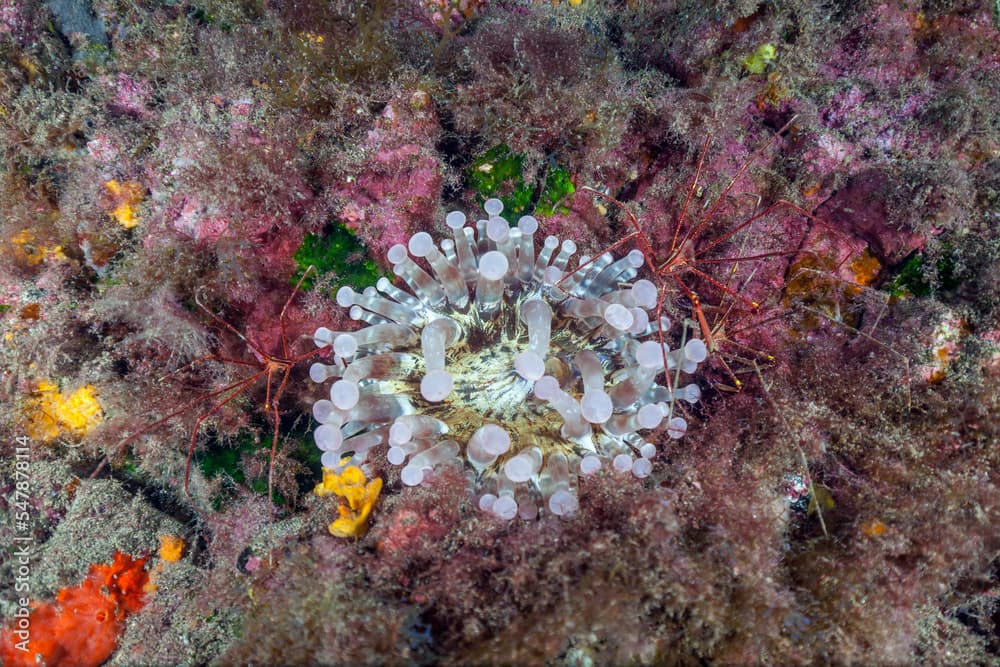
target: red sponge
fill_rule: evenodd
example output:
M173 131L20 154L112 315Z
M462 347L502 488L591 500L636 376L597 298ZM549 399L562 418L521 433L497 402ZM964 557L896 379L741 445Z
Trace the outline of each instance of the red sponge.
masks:
M93 564L82 585L60 589L55 603L40 603L35 605L28 618L27 634L23 634L24 628L15 624L0 631L0 664L7 666L44 667L97 667L106 661L115 650L127 614L137 612L145 602L143 589L149 580L143 568L148 558L136 559L117 551L111 564Z

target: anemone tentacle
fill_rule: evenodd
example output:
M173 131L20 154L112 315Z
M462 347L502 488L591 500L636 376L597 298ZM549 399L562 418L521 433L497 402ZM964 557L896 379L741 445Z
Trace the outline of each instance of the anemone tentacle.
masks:
M701 396L696 384L656 383L660 374L694 373L707 354L701 340L689 339L676 349L662 352L658 324L650 322L651 284L635 279L641 264L633 255L579 259L580 270L559 284L576 249L574 242L549 236L536 256L534 235L539 223L528 215L512 228L501 218L502 205L497 199L485 202L487 218L467 227L464 213L452 211L445 220L455 234L437 249L427 233L415 234L407 245L393 246L387 257L407 290L383 280L359 293L346 286L337 293L338 304L368 325L350 334L319 328L314 335L317 346L332 345L338 364L315 364L309 373L315 382L332 381L329 398L315 402L312 412L321 425L314 432L324 467L332 469L363 463L373 448L386 447L389 464L400 465L404 485L421 485L437 466L466 465L476 490L480 509L502 519L535 518L541 510L566 517L578 509L577 476L596 473L604 463L640 478L649 475L657 448L641 435L665 423L667 436L680 439L688 427L674 400L696 403ZM415 260L426 259L429 273Z

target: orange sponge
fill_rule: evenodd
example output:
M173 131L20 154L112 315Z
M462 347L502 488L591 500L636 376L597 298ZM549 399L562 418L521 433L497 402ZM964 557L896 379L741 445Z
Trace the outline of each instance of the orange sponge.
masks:
M115 650L127 614L137 612L145 602L143 589L149 577L144 568L147 558L136 559L117 551L111 564L93 564L82 585L60 589L55 603L38 603L28 616L27 633L19 626L0 629L0 663L6 666L97 667L106 661Z

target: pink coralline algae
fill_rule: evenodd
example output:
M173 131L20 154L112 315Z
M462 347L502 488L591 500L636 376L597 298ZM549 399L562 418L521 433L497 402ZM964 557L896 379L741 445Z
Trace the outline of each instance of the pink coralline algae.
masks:
M852 78L866 80L880 87L894 87L912 81L920 68L921 51L917 42L917 30L921 25L921 18L916 9L907 9L903 6L887 3L874 8L872 20L867 24L871 33L856 35L855 39L847 39L832 50L830 57L820 71L831 78L843 76L845 72L850 72Z
M147 117L149 113L147 104L151 98L151 87L148 82L136 79L122 72L109 84L114 93L114 97L111 107L117 111L141 118Z
M371 153L359 173L334 189L335 193L345 202L340 212L342 220L356 230L375 256L383 256L389 247L406 241L419 227L418 223L432 218L438 207L443 177L433 142L441 130L430 104L430 97L419 91L405 100L395 100L386 107L375 128L368 133L366 144Z
M918 132L907 129L907 124L924 111L929 98L927 94L912 94L901 100L885 99L875 94L866 94L855 85L848 89L837 93L822 114L822 119L826 125L856 139L856 146L886 152L905 153L918 151L931 147L930 136L926 131Z
M995 109L1000 85L1000 4L988 2L745 3L420 0L367 4L315 2L87 2L0 0L0 183L1 399L8 456L30 441L35 578L49 591L85 577L91 554L146 553L163 534L182 536L191 549L141 613L128 616L101 664L599 664L752 663L993 664L997 661L1000 432L1000 130ZM104 421L85 433L35 438L44 378L70 396L77 387L98 388ZM310 494L318 476L340 479L342 500ZM58 6L82 5L81 21L59 19Z
M860 164L857 160L861 151L856 146L842 140L834 131L822 131L809 136L807 144L804 148L802 157L805 169L811 176L802 195L817 201L825 200L832 193L834 186L831 174L852 170L853 165Z
M315 317L311 316L294 299L285 311L284 323L275 314L280 313L289 295L288 289L263 289L255 300L248 303L245 308L245 325L248 332L252 332L255 342L264 350L272 354L281 354L281 337L283 325L293 354L305 351L305 345L296 343L298 333L307 330L315 325Z
M600 247L608 243L607 234L607 220L595 203L595 197L590 193L583 191L577 191L567 197L564 203L568 210L566 213L558 212L539 221L542 230L547 234L562 238L573 238L580 246Z
M0 34L6 34L18 38L22 45L26 45L30 42L32 17L29 10L30 3L20 0L0 0Z
M883 172L871 171L855 176L817 211L818 215L840 229L852 232L866 241L883 261L898 262L911 252L923 246L925 239L916 232L895 228L887 223L887 193L890 184L887 176Z
M196 241L211 243L217 241L228 229L231 221L220 215L215 215L196 197L181 197L177 205L171 207L169 215L172 219L172 228Z
M87 143L86 147L88 155L102 170L110 168L117 164L121 156L121 152L115 141L109 136L105 134L98 134ZM112 172L108 172L109 178Z
M379 554L391 562L405 561L410 555L444 538L457 522L458 516L456 509L436 498L427 497L397 508L395 512L388 516L376 534L376 543ZM458 488L462 488L462 480L457 472L444 477L439 486L449 483L458 484Z
M278 234L274 231L283 224L280 218L266 214L240 216L234 211L204 204L197 196L181 197L175 205L167 209L166 213L176 238L188 237L204 248L219 247L238 253L247 270L252 266L255 273L274 276L289 275L295 266L292 257L301 244L303 233L300 228L290 227ZM229 298L248 303L259 301L258 289L251 285L244 285L238 281L232 287L234 291L229 294ZM146 248L151 250L165 239L152 235L146 237Z
M239 259L239 270L248 275L289 276L295 265L292 256L299 246L305 231L303 221L312 209L314 196L291 157L290 148L277 137L265 137L248 122L246 110L238 102L229 107L230 114L221 118L221 127L209 132L182 121L165 130L158 151L164 162L146 171L152 199L156 203L150 232L143 241L148 252L153 252L164 245L190 240L203 249L211 248L225 256ZM242 301L254 301L252 290L230 296Z

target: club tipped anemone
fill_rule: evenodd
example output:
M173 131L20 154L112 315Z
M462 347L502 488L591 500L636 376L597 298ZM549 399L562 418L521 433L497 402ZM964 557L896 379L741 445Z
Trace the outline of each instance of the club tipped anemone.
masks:
M309 373L314 382L329 383L329 397L314 403L315 438L325 466L334 470L363 463L373 449L386 447L389 464L400 467L403 485L416 486L432 478L436 467L462 465L474 481L480 509L502 520L535 518L542 512L568 517L579 509L578 476L595 474L603 467L639 478L650 476L657 448L640 434L663 426L668 438L681 438L688 428L678 401L694 403L701 397L696 384L677 385L681 373L693 373L709 352L702 341L683 336L681 348L669 349L666 322L651 316L657 301L656 289L648 280L633 281L642 265L641 253L578 259L571 269L576 243L549 236L536 248L537 219L526 215L512 228L500 215L503 203L489 199L484 206L487 218L469 223L462 211L449 212L444 220L453 235L438 246L422 231L387 252L399 286L385 279L359 293L348 286L337 292L337 303L364 326L353 332L315 331L316 345L333 347L335 364L315 364Z

